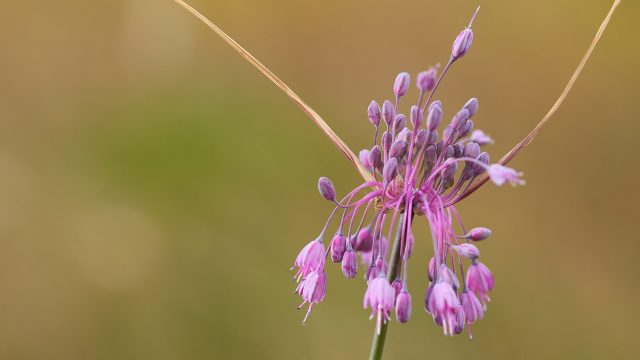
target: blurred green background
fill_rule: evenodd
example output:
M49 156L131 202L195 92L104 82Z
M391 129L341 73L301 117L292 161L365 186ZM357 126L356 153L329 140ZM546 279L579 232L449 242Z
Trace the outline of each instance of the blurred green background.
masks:
M328 294L304 327L289 269L299 249L317 235L331 207L317 194L316 178L328 175L342 194L359 182L358 174L296 106L188 13L169 0L1 2L0 7L0 359L361 359L367 357L374 324L362 308L363 280L346 281L335 266L328 266ZM417 241L409 272L415 310L408 325L391 324L384 358L567 359L628 359L637 357L638 296L638 182L640 74L638 70L639 2L624 0L572 94L540 136L512 165L526 174L527 186L518 189L487 186L459 206L467 226L490 226L495 235L481 246L484 262L494 271L497 283L486 318L476 328L473 342L465 336L445 338L422 308L426 265L431 245L423 218L416 223ZM192 4L206 14L299 92L356 151L369 144L372 129L365 116L369 100L390 98L393 79L400 70L415 73L447 59L454 36L467 24L477 1L377 1L193 0ZM476 123L498 142L489 150L496 159L527 133L555 101L610 6L612 1L482 1L471 52L453 69L439 93L449 114L473 95L481 100Z

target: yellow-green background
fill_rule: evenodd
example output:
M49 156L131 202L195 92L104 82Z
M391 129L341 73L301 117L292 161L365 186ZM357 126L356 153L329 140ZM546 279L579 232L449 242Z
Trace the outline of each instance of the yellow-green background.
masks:
M336 266L328 264L328 294L304 327L288 269L299 249L317 234L331 208L315 190L318 176L329 176L342 194L359 182L358 175L314 125L288 99L189 14L168 0L92 1L3 1L0 11L0 359L361 359L367 356L374 324L361 306L365 282L344 280ZM415 304L409 324L391 326L385 354L387 359L631 359L637 356L639 310L638 267L639 96L638 47L640 4L625 0L566 103L533 144L512 165L526 174L527 186L518 188L487 186L459 206L467 226L489 226L495 235L481 245L483 261L495 272L496 286L486 318L476 327L472 343L464 336L445 338L422 308L426 264L431 249L424 219L418 219L416 247L410 266L409 286ZM475 9L476 1L374 1L194 0L192 4L207 14L299 92L356 151L369 144L372 130L365 116L369 100L389 98L394 77L399 70L414 73L447 59L451 42ZM611 0L482 1L471 52L451 71L439 94L449 115L473 95L481 100L476 123L498 142L489 149L496 159L528 132L554 102L610 6Z

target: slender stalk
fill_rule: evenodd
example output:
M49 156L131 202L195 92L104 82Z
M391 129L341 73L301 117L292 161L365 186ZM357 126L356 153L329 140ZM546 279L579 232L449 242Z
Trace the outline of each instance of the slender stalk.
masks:
M395 280L401 267L400 247L403 224L398 224L398 230L396 234L393 246L388 269L387 279L390 283ZM380 331L374 330L374 334L369 359L372 360L380 360L382 357L386 336L388 326L388 322L383 322L380 327ZM401 214L399 218L404 218Z

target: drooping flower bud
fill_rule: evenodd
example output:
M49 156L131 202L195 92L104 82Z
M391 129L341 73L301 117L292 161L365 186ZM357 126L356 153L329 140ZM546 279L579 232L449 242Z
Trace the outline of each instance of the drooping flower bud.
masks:
M483 227L476 227L469 231L469 233L462 238L468 239L474 241L479 241L487 239L491 234L492 233L490 229Z
M393 137L391 133L387 131L385 131L382 136L381 140L382 148L385 153L388 153L391 147L392 141L393 141Z
M391 285L394 288L395 292L395 296L397 296L402 290L403 286L403 282L402 280L398 278L399 279L394 280Z
M369 161L371 165L372 165L374 169L381 170L383 165L382 158L382 153L379 145L375 145L371 150L369 154Z
M298 308L301 308L305 303L309 303L308 309L302 322L305 323L312 309L313 305L322 301L326 293L326 275L321 268L310 273L303 281L299 283L295 293L300 295L304 301Z
M460 311L460 303L454 289L451 286L448 282L440 281L435 284L428 297L428 301L426 306L429 310L434 318L434 320L438 325L443 327L445 335L453 335L455 326L458 321L458 311Z
M401 160L407 153L408 147L408 143L404 140L399 140L394 143L393 143L389 152L389 156Z
M470 28L466 28L461 31L454 41L452 49L452 59L456 60L465 55L469 50L471 46L473 39L473 32Z
M345 253L346 249L346 239L344 235L339 233L333 237L331 244L331 256L333 263L337 263L341 262Z
M348 278L351 279L355 277L357 273L357 260L355 251L348 249L344 254L342 260L341 266L343 274Z
M388 159L386 163L384 164L383 173L383 177L385 184L387 184L392 180L394 179L397 173L398 167L398 163L397 159L392 157Z
M461 129L469 118L469 113L467 109L463 108L454 116L451 122L451 125L454 129L459 130Z
M484 312L482 305L475 294L472 292L465 290L460 296L460 302L464 312L466 324L471 324L483 318Z
M336 201L336 194L334 186L330 180L328 178L324 177L320 177L318 183L318 189L320 193L326 200L334 202Z
M398 74L395 81L394 86L394 93L398 98L404 96L406 93L408 89L410 81L410 76L407 72L403 72L399 74Z
M393 128L395 133L397 134L403 130L406 126L406 116L403 114L397 114L394 121Z
M362 164L365 168L369 169L371 168L371 164L369 160L369 155L370 151L368 149L364 149L359 152L359 159Z
M472 98L468 100L468 101L464 106L463 108L467 110L469 113L469 117L473 117L476 113L478 109L478 99L476 98Z
M422 91L430 91L434 88L436 80L437 74L437 70L433 67L428 70L419 73L417 77L416 86Z
M411 313L412 303L411 296L408 291L403 289L397 296L395 304L396 308L396 315L397 321L401 323L405 323L409 320Z
M378 127L380 123L381 119L381 110L378 104L375 100L372 100L368 108L368 117L370 122L376 127Z
M371 252L373 245L373 238L371 226L367 226L359 230L354 238L355 242L351 245L356 251L363 252Z
M391 126L396 114L395 108L392 102L388 100L385 100L383 104L382 111L382 115L385 122L388 127L390 127Z
M436 129L439 125L442 119L443 114L441 102L439 100L433 102L430 106L428 110L427 121L427 128L432 131Z
M414 106L411 107L411 111L410 116L411 123L414 129L420 127L422 123L423 117L423 113L420 107L414 105Z
M456 251L458 254L469 259L475 259L479 257L479 249L474 245L467 243L463 243L459 245L454 245L452 246Z
M486 309L486 302L490 300L488 292L494 289L494 278L492 273L485 265L475 259L469 268L468 268L466 280L466 285L468 289L475 293L480 301Z
M293 269L298 267L298 272L294 276L299 282L301 278L308 276L308 274L317 269L324 266L324 246L320 237L319 238L308 243L300 252L296 258Z

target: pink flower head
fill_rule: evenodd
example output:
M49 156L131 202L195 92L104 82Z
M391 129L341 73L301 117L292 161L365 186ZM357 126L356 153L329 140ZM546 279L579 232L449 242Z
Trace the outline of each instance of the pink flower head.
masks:
M307 277L308 274L324 266L325 249L323 244L321 238L312 241L305 246L300 252L295 261L293 269L298 267L298 271L294 276L298 282L302 278Z
M493 139L487 135L481 130L477 129L472 132L470 138L471 141L481 146L483 145L492 144L494 143Z
M521 179L522 173L517 172L513 169L499 164L493 164L488 167L487 171L490 178L496 185L500 186L507 182L514 186L517 185L524 185L525 181Z
M466 284L467 288L476 294L480 301L486 309L486 302L490 300L488 294L494 287L494 278L492 273L485 265L478 261L474 261L467 271Z
M442 326L445 335L453 335L458 319L459 314L457 313L461 310L461 306L457 296L451 285L445 281L439 281L433 288L430 294L428 302L428 307L436 323Z
M324 298L326 291L326 276L323 270L319 269L320 270L315 270L308 274L298 285L296 291L302 298L304 302L297 307L300 308L306 303L310 304L303 320L303 323L306 322L314 304L321 302Z
M371 320L374 316L378 316L377 327L379 332L382 321L387 322L390 318L390 311L394 308L395 295L395 291L381 272L376 278L369 282L368 287L365 293L363 305L365 309L367 308L371 308L371 314L370 316Z

